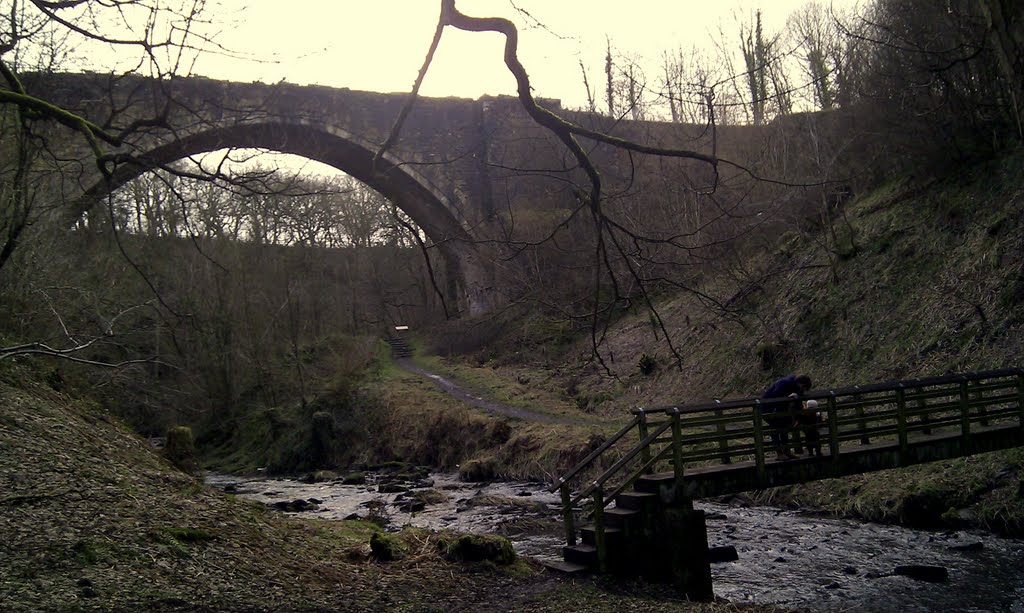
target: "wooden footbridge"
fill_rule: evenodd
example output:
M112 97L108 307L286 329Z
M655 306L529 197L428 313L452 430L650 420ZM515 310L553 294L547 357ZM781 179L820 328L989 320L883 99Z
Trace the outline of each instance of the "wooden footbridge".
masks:
M635 410L633 419L553 485L551 491L561 493L566 542L563 548L564 570L595 569L675 582L691 599L702 600L712 597L707 538L702 511L692 509L693 499L838 477L970 455L1024 445L1024 369L1016 368L808 392L803 398L819 401L821 456L776 461L776 453L767 438L772 429L764 423L764 413L793 414L786 399L767 401L755 398ZM590 521L577 527L577 516L589 515Z

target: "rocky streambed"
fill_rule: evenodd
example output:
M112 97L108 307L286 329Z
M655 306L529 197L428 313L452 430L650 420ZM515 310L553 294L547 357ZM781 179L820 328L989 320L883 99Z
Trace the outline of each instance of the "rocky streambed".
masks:
M1001 538L982 532L934 532L824 517L798 511L698 502L696 506L707 511L709 545L735 548L738 559L711 565L716 595L731 601L801 607L816 611L851 610L876 611L1005 611L1024 613L1024 541ZM502 534L511 540L518 554L541 559L559 559L562 537L558 495L549 494L543 484L506 482L464 483L454 474L430 473L424 469L392 469L324 479L262 479L210 474L206 479L210 485L286 512L327 519L368 518L396 530L407 524L430 529Z

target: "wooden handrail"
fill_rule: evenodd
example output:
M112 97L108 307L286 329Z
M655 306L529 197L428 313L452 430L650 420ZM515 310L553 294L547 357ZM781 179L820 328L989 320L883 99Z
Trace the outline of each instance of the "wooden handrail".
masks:
M671 422L666 422L657 428L652 432L634 448L617 461L603 473L598 477L586 488L577 495L574 502L581 500L592 493L596 489L603 486L608 479L616 474L627 464L640 454L641 450L647 447L671 426Z
M940 376L922 379L914 379L859 386L852 386L827 390L812 390L803 395L803 399L827 400L830 394L841 396L857 393L864 394L885 391L895 391L901 383L906 387L926 387L954 383L958 385L965 376L968 381L984 380L992 378L1014 376L1024 373L1024 368L1004 368L1002 369ZM682 413L704 412L714 408L723 409L750 407L758 397L748 397L726 401L714 401L690 405L675 405L646 408L647 413L667 412L676 408ZM783 399L763 399L762 404L774 403L781 404L787 401Z
M632 429L638 425L640 418L637 416L582 460L557 482L548 489L550 493L557 492L563 482L567 482L573 478L592 463L592 462Z
M656 464L670 460L677 480L683 479L685 465L754 461L759 479L765 479L766 436L772 429L762 423L763 413L770 412L775 416L798 415L801 411L788 409L792 399L747 398L727 401L636 410L634 418L563 476L548 491L561 491L568 544L574 544L573 510L585 497L594 496L595 528L603 538L603 508L644 473L650 472ZM902 457L916 441L927 443L933 433L944 431L943 436L960 436L964 450L970 449L972 434L995 424L1015 424L1024 430L1024 368L1008 368L810 392L802 398L824 400L818 412L827 418L817 424L826 431L819 443L827 449L834 464L844 452L848 453L868 442L895 445ZM636 427L640 441L573 497L569 483ZM605 487L615 477L624 477L613 486ZM787 409L771 411L771 407L783 407Z

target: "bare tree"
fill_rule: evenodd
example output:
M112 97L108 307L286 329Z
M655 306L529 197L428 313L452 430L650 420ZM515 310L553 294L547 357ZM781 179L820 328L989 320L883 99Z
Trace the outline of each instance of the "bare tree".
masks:
M589 257L577 261L591 272L591 303L585 312L568 314L573 317L587 317L591 323L591 338L594 357L603 362L599 349L607 322L622 305L638 301L648 307L658 326L664 325L649 293L652 287L662 283L699 294L695 286L675 281L663 274L669 269L663 264L649 266L661 258L659 250L689 249L690 235L673 233L674 227L663 233L650 233L647 227L633 224L640 219L619 208L617 194L604 192L606 183L583 144L584 140L608 146L630 156L649 156L669 160L686 160L699 167L686 182L696 193L712 195L725 184L720 173L723 167L731 169L730 177L750 176L750 170L734 162L724 160L715 155L692 150L660 147L614 136L580 125L536 104L531 93L529 76L517 57L518 35L514 24L502 18L479 18L466 16L456 8L454 0L444 0L431 51L447 27L471 31L498 31L506 37L504 62L517 81L520 102L528 115L557 138L579 168L584 179L578 186L576 204L548 238L540 237L541 242L554 241L557 249L562 231L581 223L590 223ZM418 84L430 65L432 53L428 52L407 104L414 104ZM682 359L669 334L664 337L679 365ZM401 130L403 113L393 127L392 135ZM702 295L709 305L716 303L713 297ZM727 210L732 206L719 201L718 206Z

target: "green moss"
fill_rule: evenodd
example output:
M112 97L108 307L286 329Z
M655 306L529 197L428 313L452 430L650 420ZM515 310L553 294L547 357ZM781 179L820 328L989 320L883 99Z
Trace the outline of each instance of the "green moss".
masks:
M72 555L75 562L82 566L91 566L96 564L101 561L100 549L95 544L85 541L77 541L72 548Z
M510 541L504 537L496 535L470 534L443 534L438 536L437 547L445 558L453 561L464 562L482 562L486 561L501 565L510 565L516 560L516 555Z
M217 539L216 535L205 530L193 528L165 528L164 532L179 542L188 543L200 543Z
M406 550L405 545L399 537L395 535L382 532L374 532L371 536L369 542L371 553L376 560L383 561L393 561L398 560L405 556Z

